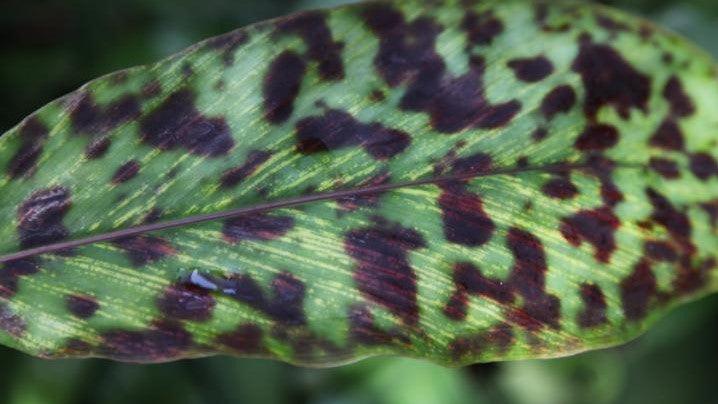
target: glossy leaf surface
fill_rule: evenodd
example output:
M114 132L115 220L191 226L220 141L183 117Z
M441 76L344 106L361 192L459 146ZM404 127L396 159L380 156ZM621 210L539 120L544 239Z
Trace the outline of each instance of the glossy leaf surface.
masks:
M298 364L331 365L379 354L400 354L450 364L564 355L628 341L676 304L715 291L718 206L716 147L718 84L714 61L679 38L619 12L572 2L412 0L364 4L301 14L260 24L206 41L161 63L108 75L37 111L0 139L0 216L0 261L0 342L43 358L99 356L132 361L161 361L219 353L276 358Z

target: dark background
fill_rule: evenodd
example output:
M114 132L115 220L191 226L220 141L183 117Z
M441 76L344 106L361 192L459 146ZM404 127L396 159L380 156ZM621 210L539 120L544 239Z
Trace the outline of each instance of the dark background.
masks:
M275 362L222 357L147 366L114 363L105 360L43 361L0 347L0 403L137 403L148 402L205 403L241 402L262 403L319 403L323 404L394 403L428 404L479 403L559 404L564 403L718 403L717 387L718 373L718 295L680 308L638 340L621 347L550 361L531 361L481 365L460 369L445 369L425 362L391 358L373 359L342 368L319 370L297 368ZM93 78L118 69L155 61L202 39L257 21L300 9L339 4L343 0L135 0L113 1L91 0L1 0L0 15L0 133L13 126L30 112ZM646 16L689 37L718 56L718 0L613 0L603 2Z

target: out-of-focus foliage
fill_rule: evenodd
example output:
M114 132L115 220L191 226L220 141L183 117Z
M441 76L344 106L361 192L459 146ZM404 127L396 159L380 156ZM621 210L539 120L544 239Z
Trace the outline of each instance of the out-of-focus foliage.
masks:
M559 360L519 362L448 370L422 362L400 359L376 359L339 369L319 370L299 369L273 362L214 358L153 366L135 366L98 360L45 362L3 349L0 355L3 365L0 401L12 403L154 402L164 400L181 403L225 402L410 403L705 403L716 402L713 385L718 369L718 328L714 325L718 310L717 296L680 308L643 337L628 346ZM296 9L334 4L340 1L204 0L173 0L98 2L86 0L55 0L37 1L5 0L0 18L0 128L4 131L47 100L70 91L82 83L105 72L156 60L204 37ZM718 56L718 3L711 0L624 0L604 2L644 14L656 22L679 30Z

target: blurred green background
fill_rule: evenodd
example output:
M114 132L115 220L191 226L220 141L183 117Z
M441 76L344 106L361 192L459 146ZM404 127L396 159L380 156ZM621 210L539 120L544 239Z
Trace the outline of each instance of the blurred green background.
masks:
M570 403L718 403L716 384L718 369L718 295L678 309L644 336L625 346L562 359L477 365L461 369L446 369L425 362L393 358L379 358L336 369L302 369L274 362L220 357L158 365L141 366L98 360L44 362L0 347L0 403L152 403L165 401L179 403L319 403L323 404L396 403L426 404L481 403L555 404ZM341 0L106 0L2 0L0 11L0 132L4 132L33 110L97 76L126 67L155 61L206 37L295 10L346 3ZM611 0L602 2L646 16L689 37L718 57L718 0Z

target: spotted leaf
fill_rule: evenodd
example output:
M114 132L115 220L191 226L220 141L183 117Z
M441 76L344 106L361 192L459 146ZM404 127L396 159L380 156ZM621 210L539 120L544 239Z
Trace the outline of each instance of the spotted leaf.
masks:
M716 252L718 248L718 83L714 61L683 40L642 20L612 10L569 1L491 0L396 0L307 12L251 26L204 42L156 64L115 73L96 80L33 113L0 140L0 343L47 358L97 356L127 361L154 362L221 353L270 358L306 365L332 365L380 354L408 355L450 365L524 358L553 357L623 343L638 335L673 306L718 290Z

